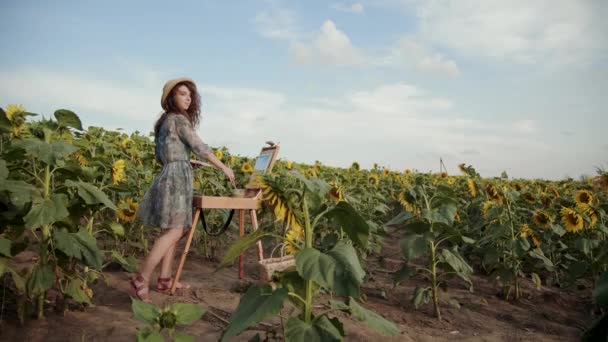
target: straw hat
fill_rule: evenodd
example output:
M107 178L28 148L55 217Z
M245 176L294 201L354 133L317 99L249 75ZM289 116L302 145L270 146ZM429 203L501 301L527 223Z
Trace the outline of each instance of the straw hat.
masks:
M191 78L185 77L180 77L182 78L178 78L167 81L163 87L163 90L161 100L161 107L166 110L166 100L171 91L178 83L186 81L192 82L194 85L195 83Z

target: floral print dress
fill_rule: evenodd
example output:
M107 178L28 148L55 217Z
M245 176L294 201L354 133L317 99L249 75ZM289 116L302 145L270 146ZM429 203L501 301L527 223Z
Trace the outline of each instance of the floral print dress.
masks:
M158 228L184 228L189 229L192 225L193 178L190 161L190 152L194 152L202 159L206 159L212 151L210 147L203 142L194 130L188 118L183 115L171 113L165 120L159 130L158 136L155 137L155 158L163 167L140 202L135 219L147 226Z

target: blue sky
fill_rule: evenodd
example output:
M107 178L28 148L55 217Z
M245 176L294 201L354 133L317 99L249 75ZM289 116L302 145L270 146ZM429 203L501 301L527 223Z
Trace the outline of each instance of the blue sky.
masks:
M281 142L281 158L310 163L316 160L331 166L349 166L354 160L369 168L374 163L396 170L438 171L441 156L452 174L460 163L472 164L483 176L498 176L503 170L513 177L557 179L595 173L595 167L608 167L607 108L608 70L607 1L535 0L531 1L466 0L373 0L348 2L300 1L184 1L177 3L154 1L1 1L0 40L4 49L0 57L0 106L18 102L31 111L50 116L58 107L77 111L85 125L149 132L161 109L158 101L165 80L186 75L195 79L203 97L204 118L198 131L210 146L226 146L234 153L254 157L266 139Z

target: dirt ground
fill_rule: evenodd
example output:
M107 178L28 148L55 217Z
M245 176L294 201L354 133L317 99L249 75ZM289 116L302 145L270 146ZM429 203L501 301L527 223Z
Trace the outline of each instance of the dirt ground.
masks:
M362 288L368 300L362 304L397 324L402 332L398 337L386 338L366 328L365 325L345 316L340 317L347 335L345 341L574 341L578 341L583 330L591 321L588 289L573 295L547 286L538 291L531 282L524 282L524 298L517 302L507 302L499 296L500 289L483 277L475 276L473 280L475 288L472 294L459 280L451 284L448 292L441 292L442 321L435 319L431 303L416 311L410 300L417 284L423 284L422 280L415 279L393 288L390 272L400 265L399 259L367 259L366 269L370 276ZM49 308L44 320L30 319L21 327L15 317L6 315L0 326L0 341L134 341L137 330L145 325L133 319L130 299L131 291L128 281L130 274L122 271L106 271L105 280L94 285L94 306L58 314ZM195 336L197 341L218 341L226 322L237 306L244 287L249 282L257 282L257 270L255 262L255 252L253 248L246 253L245 279L239 281L237 264L213 274L218 263L190 254L186 262L182 280L192 285L192 289L174 296L152 292L153 302L160 306L166 303L181 302L198 303L208 310L200 321L180 330ZM281 331L281 321L276 317L242 333L233 341L247 341L257 333L263 338L272 330ZM398 247L386 245L383 255L394 255ZM320 296L315 303L324 304L328 298ZM286 304L283 314L288 315L293 308Z

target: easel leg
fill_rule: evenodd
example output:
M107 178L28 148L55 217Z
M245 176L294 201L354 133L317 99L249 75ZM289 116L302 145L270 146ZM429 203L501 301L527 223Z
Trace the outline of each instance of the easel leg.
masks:
M189 234L187 239L186 244L182 253L179 265L175 276L173 282L170 293L172 295L174 294L185 263L185 261L194 233L200 212L201 208L196 208L193 219Z
M250 215L252 227L253 232L257 231L258 226L256 210L255 209L251 209L250 211ZM258 261L262 261L263 259L263 252L262 243L259 239L256 244L257 244L258 256Z
M245 213L243 209L239 209L239 235L241 239L244 235L245 231ZM244 277L244 256L241 254L239 257L239 279L243 279Z

